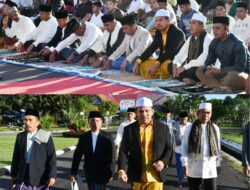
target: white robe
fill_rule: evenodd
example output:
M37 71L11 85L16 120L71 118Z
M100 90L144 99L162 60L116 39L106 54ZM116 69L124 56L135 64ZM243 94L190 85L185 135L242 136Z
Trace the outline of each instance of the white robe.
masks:
M207 179L212 178L216 178L217 176L217 167L219 167L221 163L221 158L220 156L216 156L210 157L209 152L209 142L208 135L206 127L207 127L206 124L201 125L202 127L201 148L201 152L196 161L194 153L190 154L188 152L188 145L190 133L192 127L192 123L190 125L186 127L184 137L182 143L182 158L181 156L182 165L187 167L188 169L188 177L197 178ZM221 150L220 139L220 132L219 128L216 124L215 127L216 133L217 135L219 152L219 154Z

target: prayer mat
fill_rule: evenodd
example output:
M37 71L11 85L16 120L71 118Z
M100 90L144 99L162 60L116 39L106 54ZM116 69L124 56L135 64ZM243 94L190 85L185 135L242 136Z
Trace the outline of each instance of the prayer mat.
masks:
M121 94L156 94L153 91L141 90L135 87L133 87L122 85L106 82L91 79L72 76L67 76L65 77L61 77L45 79L36 80L32 80L20 82L15 82L4 84L0 82L0 94L112 94L116 95Z

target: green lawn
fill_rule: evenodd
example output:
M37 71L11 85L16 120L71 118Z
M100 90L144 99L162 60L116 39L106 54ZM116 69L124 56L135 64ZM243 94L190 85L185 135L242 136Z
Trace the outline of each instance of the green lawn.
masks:
M4 167L2 166L10 165L12 157L14 147L15 139L17 137L11 136L12 137L2 136L4 137L0 137L0 168ZM55 144L56 150L60 150L76 144L78 141L78 139L76 138L68 138L58 137L54 137L53 139Z
M243 139L243 135L240 133L233 133L235 134L229 133L223 133L225 134L221 134L222 138L228 139L238 143L242 144Z
M44 129L47 131L65 131L69 129L66 127L55 127L57 128ZM6 127L0 127L0 132L13 132L18 130L11 128L13 129Z

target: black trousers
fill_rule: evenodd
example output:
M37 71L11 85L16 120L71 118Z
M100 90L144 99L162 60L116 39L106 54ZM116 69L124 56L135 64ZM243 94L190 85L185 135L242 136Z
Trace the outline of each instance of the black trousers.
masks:
M217 190L217 178L201 179L203 178L194 178L188 177L188 180L189 190L200 190L200 186L201 186L203 180L204 190Z
M184 78L188 78L192 79L196 82L200 81L199 80L196 76L196 72L198 68L199 67L193 67L189 69L184 71L181 73L180 74L178 78L178 79L182 81Z

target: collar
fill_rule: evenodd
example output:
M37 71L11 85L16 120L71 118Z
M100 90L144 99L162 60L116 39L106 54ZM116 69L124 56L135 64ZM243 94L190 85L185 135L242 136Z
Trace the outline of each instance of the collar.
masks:
M142 125L139 121L139 126L143 128L146 128L151 125L152 127L153 125L153 120L151 120L147 125L143 124Z
M166 30L161 31L161 33L166 35L169 29L169 27L165 29Z
M37 133L38 129L33 132L32 133L28 132L27 133L28 136L32 137Z
M100 131L96 132L91 131L91 134L95 136L97 136L98 135Z

